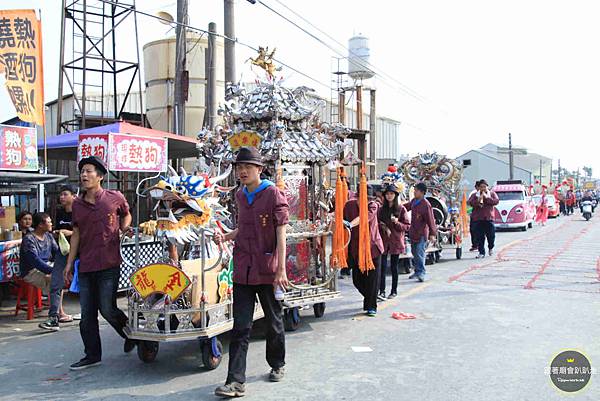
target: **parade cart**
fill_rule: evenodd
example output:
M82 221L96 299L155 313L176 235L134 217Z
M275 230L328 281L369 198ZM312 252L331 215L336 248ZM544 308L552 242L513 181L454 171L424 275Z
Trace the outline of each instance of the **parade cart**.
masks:
M214 232L231 225L228 212L219 203L219 193L228 190L215 184L229 175L230 169L216 177L180 175L170 168L170 175L142 191L137 191L140 197L149 196L157 203L154 209L155 219L142 223L132 239L122 238L121 249L123 263L133 271L129 277L131 288L128 292L128 322L125 331L129 338L139 340L137 349L139 358L146 363L156 359L160 342L199 340L204 366L209 369L214 369L220 364L222 356L222 345L217 336L231 330L233 326L232 277L231 249L226 244L216 245L212 239ZM142 263L143 244L159 244L160 254L154 257L145 255ZM264 317L260 304L256 303L254 320ZM133 245L134 253L126 253Z
M207 169L230 164L233 160L236 151L242 146L253 146L259 149L267 165L265 174L283 190L288 200L290 216L287 234L287 250L286 267L291 286L287 291L283 303L285 308L284 319L286 330L292 331L297 329L300 318L299 311L312 306L315 317L324 316L326 302L339 297L335 272L329 264L326 244L331 235L329 214L334 193L325 179L329 174L327 163L335 161L343 148L343 137L348 133L344 127L319 124L316 112L321 103L308 97L309 89L304 87L292 91L282 86L276 79L271 78L257 83L255 88L248 93L240 87L233 85L228 87L225 106L222 112L226 119L227 124L212 131L204 131L199 135L201 159ZM235 207L232 196L228 204L231 209Z
M462 251L464 216L461 215L461 196L459 187L462 177L462 167L457 161L435 153L420 154L404 162L401 167L404 180L409 186L413 186L420 182L426 183L428 190L426 198L432 206L435 221L438 229L436 242L429 244L426 251L429 263L438 263L444 248L454 249L456 259L461 259Z

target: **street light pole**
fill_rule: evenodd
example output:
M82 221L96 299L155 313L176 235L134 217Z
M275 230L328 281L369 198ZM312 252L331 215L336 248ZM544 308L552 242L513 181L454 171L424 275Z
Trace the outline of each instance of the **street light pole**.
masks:
M514 179L514 158L512 146L512 136L510 132L509 134L509 179L512 180Z

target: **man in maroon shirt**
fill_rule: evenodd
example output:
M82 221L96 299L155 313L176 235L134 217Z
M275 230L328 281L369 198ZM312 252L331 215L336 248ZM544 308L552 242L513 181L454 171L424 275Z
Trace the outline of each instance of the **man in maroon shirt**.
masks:
M224 385L217 388L215 394L222 397L240 397L245 395L246 360L257 294L265 315L267 325L266 344L266 359L271 368L269 379L275 382L281 381L284 376L285 354L285 340L282 313L282 302L275 298L274 290L285 290L289 284L285 267L286 255L286 228L289 218L289 209L286 197L271 181L259 178L264 166L258 151L254 148L242 147L235 158L236 173L243 187L236 194L237 211L237 228L228 234L215 236L215 242L235 240L233 255L234 270L233 275L233 312L234 322L229 350L228 376Z
M85 357L70 366L71 370L78 370L101 364L101 346L98 321L98 311L125 341L124 351L129 352L135 347L136 342L128 339L123 330L128 320L126 315L117 307L116 299L120 270L120 231L127 232L132 219L127 201L119 191L104 190L101 185L103 177L108 173L102 159L93 156L82 159L78 164L83 192L72 204L72 218L73 228L70 245L70 251L65 270L65 280L72 281L73 263L79 253L80 260L78 275L80 290L80 303L81 311L80 332L84 345Z
M475 238L478 248L479 254L476 258L480 259L485 257L485 240L487 237L489 254L492 257L495 240L494 211L494 207L499 203L499 199L496 193L488 189L488 183L483 179L478 182L477 192L471 194L468 203L473 207L471 215L471 220L473 224Z
M413 257L413 263L415 271L408 279L416 278L422 283L425 278L425 256L428 237L432 242L436 240L437 229L431 205L425 197L427 190L427 186L423 183L417 183L414 189L414 199L404 205L407 210L411 212L411 222L409 230L409 236L411 243L411 250Z
M380 276L380 256L384 250L383 243L379 231L378 213L379 207L375 199L373 188L367 185L368 203L368 218L370 234L370 246L372 259L375 269L362 273L358 267L359 253L359 201L358 197L349 200L344 207L344 220L349 221L352 228L350 243L348 249L348 265L352 270L352 276L354 285L364 298L363 303L363 310L370 316L376 316L377 312L377 295Z

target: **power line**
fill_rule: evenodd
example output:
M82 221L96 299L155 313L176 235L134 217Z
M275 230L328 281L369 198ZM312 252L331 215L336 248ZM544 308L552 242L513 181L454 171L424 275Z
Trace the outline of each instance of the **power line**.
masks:
M180 23L176 21L171 21L158 16L135 9L130 5L126 5L110 0L98 0L104 3L126 9L129 9L138 14L158 20L171 25L178 25L190 30L199 32L203 34L209 34L208 30L194 27L188 24ZM325 88L330 89L331 86L293 67L282 60L274 57L273 60L283 66L324 87ZM256 52L260 51L256 47L240 41L238 39L230 38L222 34L214 33L214 35L233 42L252 50Z
M292 20L270 6L266 4L261 0L255 0L258 3L308 35L343 58L347 58L347 54L356 55L352 52L344 45L301 15L280 1L274 0L315 29L343 48L347 53L345 54L336 49ZM380 79L381 82L396 90L404 93L420 101L427 101L426 98L399 81L390 75L366 61L357 58L352 62L364 68L370 69L379 75L395 82L398 87L395 87L383 79Z

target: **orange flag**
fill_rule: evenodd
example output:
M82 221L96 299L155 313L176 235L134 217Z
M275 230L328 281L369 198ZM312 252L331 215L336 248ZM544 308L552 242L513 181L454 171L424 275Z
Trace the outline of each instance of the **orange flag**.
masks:
M466 194L463 190L462 202L461 203L460 220L462 227L463 238L469 235L469 219L467 211L467 201Z
M45 118L44 110L43 71L41 27L41 21L37 19L35 10L0 10L0 73L4 72L6 80L5 85L18 116L23 121L30 122L43 126Z
M333 237L332 258L331 265L335 268L344 268L348 267L346 258L345 249L346 238L343 217L343 210L345 205L344 196L342 172L343 172L343 167L339 167L337 176L335 198L335 224Z
M372 261L371 253L370 226L369 228L368 211L367 182L365 174L365 168L364 161L361 170L359 196L359 254L358 267L362 273L375 269L375 267Z

